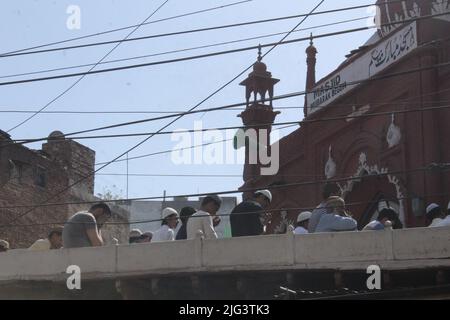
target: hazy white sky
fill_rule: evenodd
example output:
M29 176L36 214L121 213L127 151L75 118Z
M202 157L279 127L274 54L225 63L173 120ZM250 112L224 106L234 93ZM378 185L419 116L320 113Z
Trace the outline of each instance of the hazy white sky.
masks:
M204 59L88 76L63 97L48 107L47 110L108 111L137 110L187 110L232 78L256 60L256 52L242 52ZM1 53L45 43L140 23L164 1L151 0L85 0L81 1L3 0L0 16ZM255 0L247 3L215 11L141 27L133 36L139 36L305 13L310 11L319 1ZM107 60L143 55L291 30L300 19L282 21L229 29L124 43L109 56ZM129 197L160 196L165 189L168 195L236 189L242 184L242 178L180 177L129 177ZM157 115L88 115L40 114L27 123L11 132L13 139L43 137L55 130L68 132L139 119ZM115 45L88 48L0 59L0 77L20 73L96 62ZM304 51L309 43L302 42L278 47L264 59L274 77L281 79L275 90L275 95L304 90L306 66ZM0 110L38 110L73 83L75 78L0 87ZM162 174L210 174L241 175L242 165L174 165L169 154L129 161L129 173ZM345 55L365 42L373 30L315 40L318 51L317 80L329 73L345 59ZM240 111L234 110L187 116L167 129L193 128L194 121L202 120L205 127L239 126L242 122L236 116ZM144 138L123 138L79 141L96 151L97 162L109 161ZM152 19L157 19L234 2L214 0L170 0ZM283 36L274 37L199 50L107 65L113 66L162 60L277 41ZM370 15L370 10L361 9L309 17L300 28L305 28ZM206 108L244 101L244 89L238 84L245 75L199 108ZM170 149L177 144L165 135L155 137L131 153L129 157ZM126 178L121 176L103 176L96 176L96 193L106 188L125 196L126 192ZM311 32L318 34L364 26L368 23L364 20L294 33L288 39L306 36ZM169 120L165 120L101 132L106 134L156 131ZM65 24L69 15L65 12L70 5L77 5L81 10L81 29L69 30ZM7 130L29 115L0 113L0 129ZM328 1L320 7L318 11L363 4L359 0ZM288 109L276 118L278 122L300 120L303 114L303 109ZM130 30L118 32L69 44L122 39ZM126 173L126 162L120 162L103 169L103 173ZM304 98L299 97L276 102L275 106L303 106ZM17 78L0 78L0 82L21 79ZM32 148L40 148L40 144L33 144ZM77 71L88 71L86 67ZM291 131L284 130L283 136Z

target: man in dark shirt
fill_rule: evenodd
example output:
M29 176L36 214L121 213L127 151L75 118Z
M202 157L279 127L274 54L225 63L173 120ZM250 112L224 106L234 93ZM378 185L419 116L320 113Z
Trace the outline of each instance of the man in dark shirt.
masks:
M260 218L263 213L265 208L269 206L272 199L272 196L269 190L260 190L254 193L253 198L242 202L234 208L230 215L230 220L232 237L249 236L254 236L263 234L264 228Z
M178 240L183 240L187 239L187 222L190 216L191 216L197 211L193 208L188 206L187 207L183 207L180 211L180 219L182 224L176 235L175 239Z

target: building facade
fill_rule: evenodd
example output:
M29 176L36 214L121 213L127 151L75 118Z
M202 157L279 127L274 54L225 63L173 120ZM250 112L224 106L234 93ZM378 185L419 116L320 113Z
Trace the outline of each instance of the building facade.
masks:
M326 181L334 181L338 183L351 213L362 227L374 217L382 200L387 201L399 211L400 218L406 227L423 226L426 203L436 202L444 206L450 199L450 176L447 165L450 161L450 110L447 102L450 98L450 44L448 34L450 27L450 4L438 1L406 1L390 4L383 1L377 1L379 29L364 45L352 51L338 68L316 83L315 76L316 55L320 49L315 48L312 41L306 50L307 64L305 104L303 114L299 114L300 128L276 142L280 156L280 167L277 174L264 176L257 173L262 165L246 162L244 170L244 183L240 190L269 187L273 193L272 209L277 211L269 228L272 232L283 232L302 209L311 209L321 202L321 191ZM255 123L267 125L273 123L276 115L271 103L255 102L249 104L242 115L244 125L254 127ZM255 65L257 69L266 69L260 65L260 60ZM423 17L414 21L409 19ZM244 198L250 194L244 192Z
M94 176L90 174L94 171L95 155L94 151L72 140L64 138L62 132L54 131L49 136L47 142L43 144L41 150L32 150L20 144L15 143L7 133L0 130L0 237L10 242L11 248L26 248L39 238L45 238L49 230L56 225L61 225L73 214L81 210L87 210L91 204L68 204L53 206L24 207L46 203L74 203L86 201L100 201L100 199L94 196ZM124 223L105 225L103 233L104 239L107 243L112 241L113 237L124 243L128 240L128 212L114 205L113 210L113 221ZM70 186L87 175L91 175L74 186Z

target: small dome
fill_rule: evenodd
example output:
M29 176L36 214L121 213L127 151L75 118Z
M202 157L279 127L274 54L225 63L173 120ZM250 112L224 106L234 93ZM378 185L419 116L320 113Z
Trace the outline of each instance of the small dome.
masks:
M258 61L254 63L253 68L254 72L259 73L265 73L267 72L267 68L266 64L260 61Z
M306 52L309 55L314 55L318 53L318 52L314 45L312 43L311 45L307 47Z
M48 137L48 141L53 140L65 140L65 138L63 132L59 131L53 131L53 133L52 131Z

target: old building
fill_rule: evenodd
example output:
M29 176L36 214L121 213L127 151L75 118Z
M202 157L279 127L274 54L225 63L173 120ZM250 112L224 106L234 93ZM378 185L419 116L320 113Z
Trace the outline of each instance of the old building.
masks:
M26 248L38 238L45 238L48 231L52 226L64 223L69 216L80 210L87 210L91 204L82 204L83 201L96 201L101 199L94 196L94 179L93 175L71 187L70 186L84 177L89 175L94 170L95 158L94 151L70 139L65 139L61 132L55 131L49 135L47 142L43 144L41 150L30 149L20 144L15 144L7 133L0 131L0 238L8 240L13 248ZM106 242L110 242L113 236L122 242L126 242L128 237L128 212L122 208L113 207L113 220L124 223L106 226L103 234ZM26 206L52 203L80 203L52 206L25 207Z
M449 64L450 44L448 34L450 26L450 5L441 1L405 1L388 4L380 0L378 20L380 28L364 45L352 51L338 68L317 82L315 78L315 64L326 58L326 53L317 58L318 51L312 41L306 50L307 64L305 106L298 119L304 118L298 129L276 143L279 148L280 168L276 175L260 175L261 165L248 163L248 156L244 171L244 184L240 190L272 186L274 198L271 208L281 210L274 218L269 230L283 233L287 224L295 218L299 210L289 208L314 208L321 200L321 190L325 181L335 181L339 183L350 211L362 227L377 213L379 200L385 200L398 209L402 221L408 227L424 225L424 207L431 202L447 204L450 192L450 176L447 165L450 161L450 111L447 102L450 98L450 70ZM246 127L262 124L259 129L270 128L269 124L274 122L276 114L272 106L273 86L277 81L270 82L254 81L255 77L259 79L271 78L266 66L258 60L248 79L242 83L247 88L247 101L252 92L262 98L269 92L268 102L257 101L249 103L241 116ZM286 184L295 184L290 187L279 187ZM404 20L423 17L414 21Z

